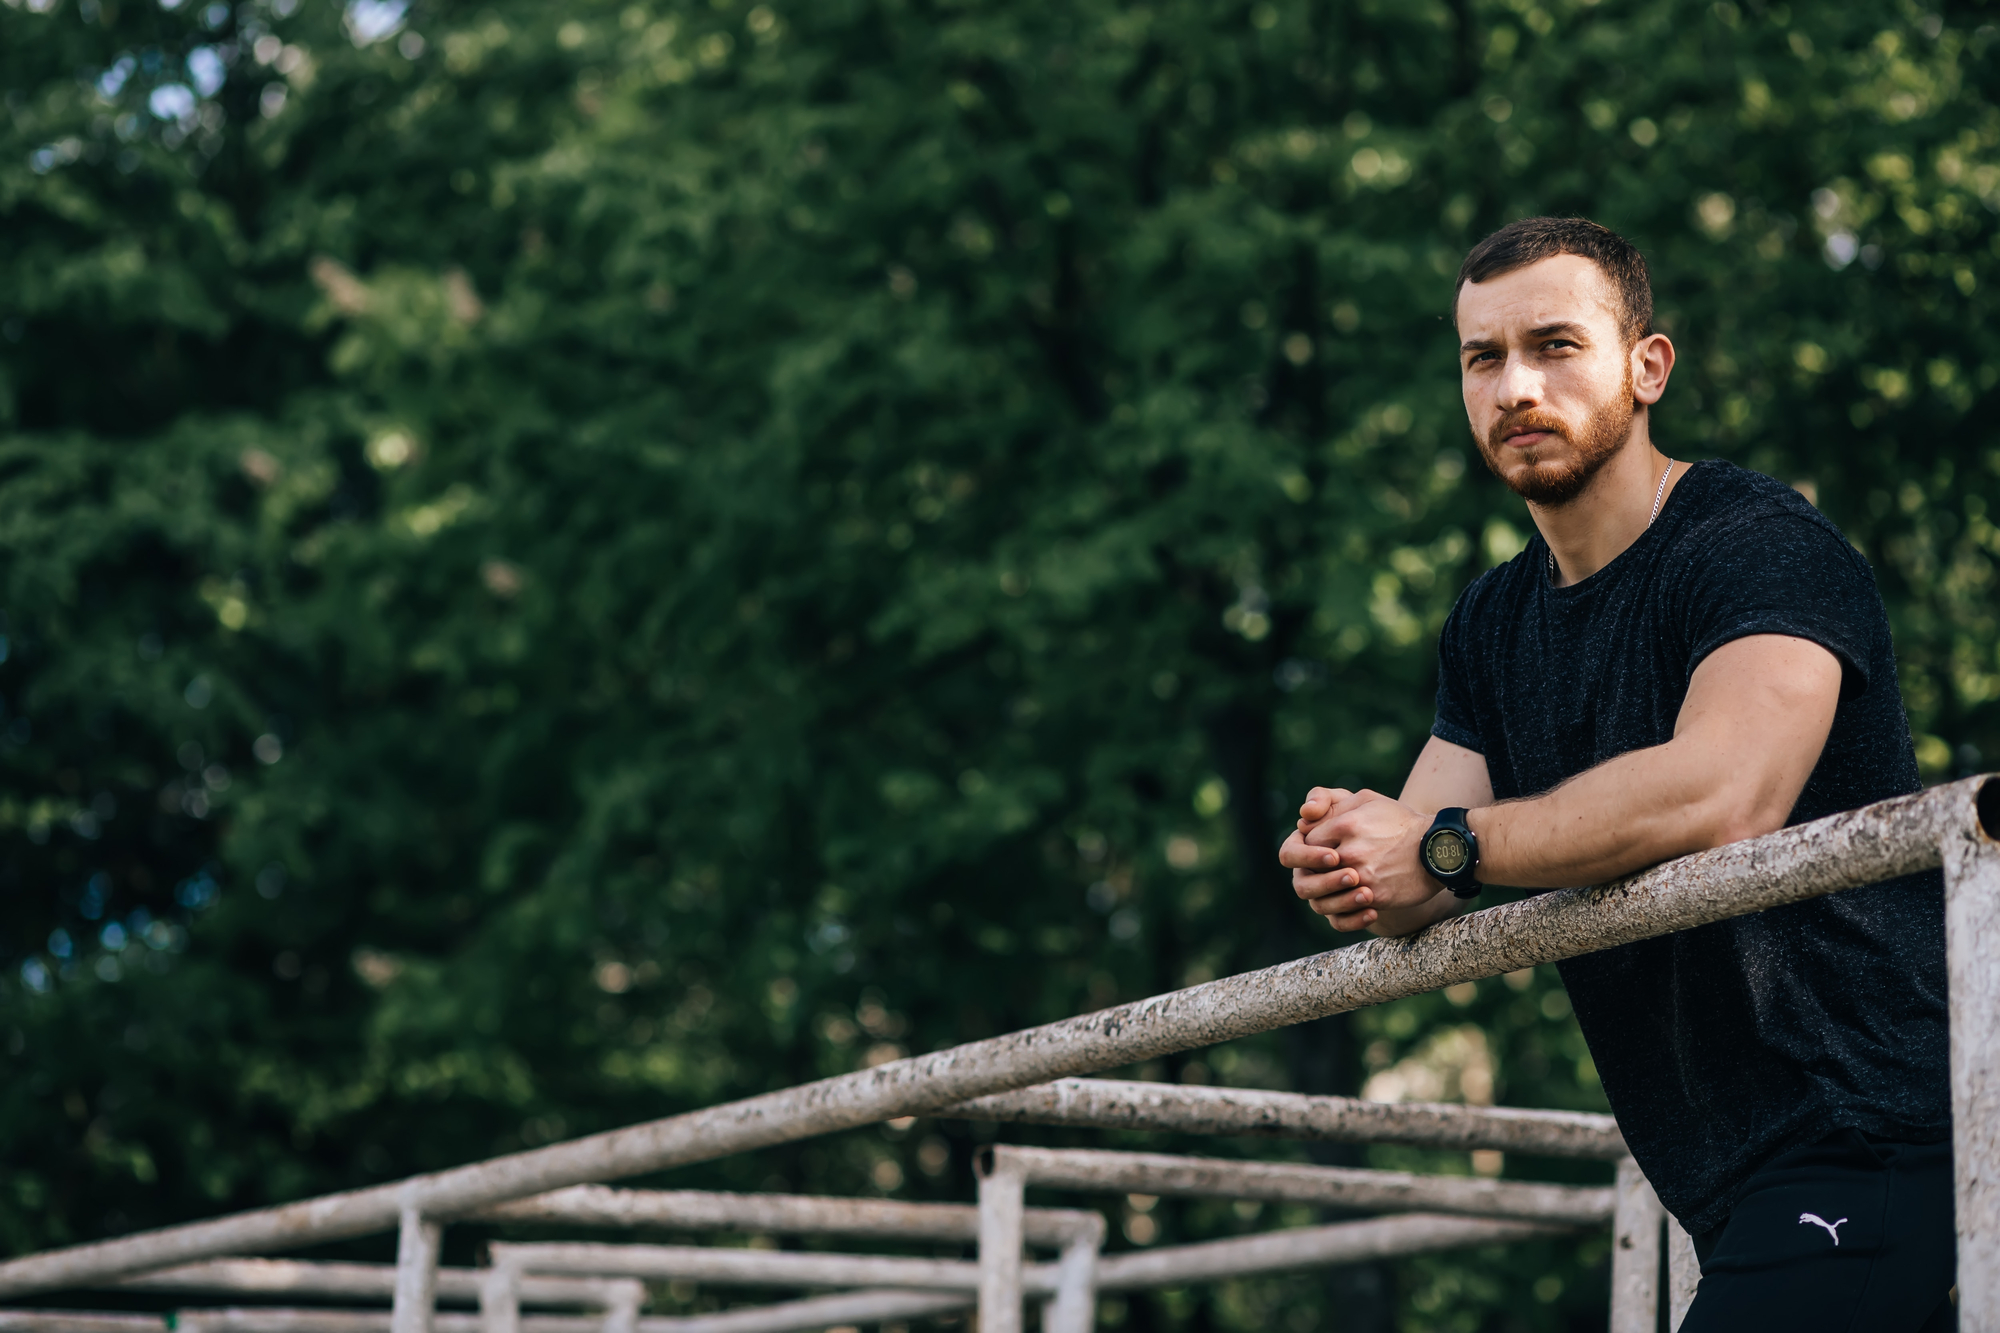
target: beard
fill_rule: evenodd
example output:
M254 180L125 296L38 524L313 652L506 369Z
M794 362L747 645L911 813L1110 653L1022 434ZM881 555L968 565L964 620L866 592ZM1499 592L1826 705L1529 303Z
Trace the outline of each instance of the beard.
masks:
M1560 506L1574 500L1628 440L1637 408L1632 392L1632 378L1628 367L1619 393L1592 411L1577 430L1561 418L1532 408L1503 415L1482 439L1475 430L1474 440L1489 470L1528 503L1546 507ZM1502 444L1508 433L1522 428L1548 432L1555 439L1530 449L1510 448Z

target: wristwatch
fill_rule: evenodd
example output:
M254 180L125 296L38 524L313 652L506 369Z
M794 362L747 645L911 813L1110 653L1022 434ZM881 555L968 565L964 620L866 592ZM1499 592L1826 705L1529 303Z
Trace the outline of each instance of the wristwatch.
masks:
M1466 808L1448 808L1439 811L1420 843L1420 857L1427 872L1442 886L1461 899L1471 899L1481 891L1482 886L1475 876L1479 858L1478 839L1466 822Z

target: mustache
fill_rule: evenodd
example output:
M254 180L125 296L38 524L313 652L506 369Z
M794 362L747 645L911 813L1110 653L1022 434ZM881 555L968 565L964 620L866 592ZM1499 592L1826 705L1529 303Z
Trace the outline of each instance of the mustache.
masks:
M1530 432L1547 432L1567 441L1571 439L1566 423L1558 417L1533 409L1505 414L1489 431L1488 444L1495 451L1499 450L1511 434Z

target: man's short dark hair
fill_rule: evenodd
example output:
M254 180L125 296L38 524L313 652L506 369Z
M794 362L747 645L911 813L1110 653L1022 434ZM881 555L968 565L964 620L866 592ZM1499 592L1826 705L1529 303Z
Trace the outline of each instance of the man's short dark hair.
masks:
M1467 255L1459 272L1453 307L1466 282L1483 282L1560 254L1576 255L1592 261L1603 271L1619 295L1621 332L1628 346L1653 332L1653 306L1648 268L1639 250L1619 234L1584 218L1534 217L1512 222L1480 241Z

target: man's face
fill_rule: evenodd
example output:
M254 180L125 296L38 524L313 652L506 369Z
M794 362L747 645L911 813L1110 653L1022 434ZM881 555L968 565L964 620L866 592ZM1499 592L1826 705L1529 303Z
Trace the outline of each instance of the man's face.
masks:
M1632 352L1621 335L1617 291L1595 262L1565 253L1481 282L1464 284L1457 305L1463 395L1471 432L1488 467L1514 491L1533 503L1555 507L1575 498L1630 436L1635 413Z

